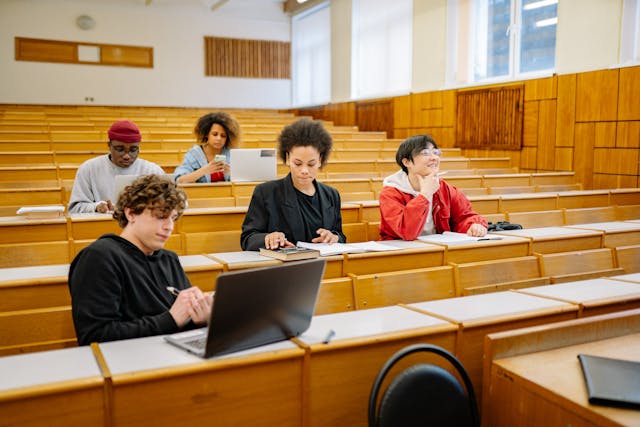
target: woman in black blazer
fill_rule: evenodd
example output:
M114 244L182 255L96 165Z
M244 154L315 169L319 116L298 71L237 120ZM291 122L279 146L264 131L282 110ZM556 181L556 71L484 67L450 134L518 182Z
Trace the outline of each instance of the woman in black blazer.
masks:
M278 139L280 158L290 167L290 173L284 178L259 184L254 190L250 204L242 226L241 243L242 250L259 250L262 246L271 249L294 246L299 241L322 243L347 242L342 230L341 206L339 193L336 189L318 182L315 179L320 169L327 161L332 145L331 136L320 123L307 119L301 119L284 128Z

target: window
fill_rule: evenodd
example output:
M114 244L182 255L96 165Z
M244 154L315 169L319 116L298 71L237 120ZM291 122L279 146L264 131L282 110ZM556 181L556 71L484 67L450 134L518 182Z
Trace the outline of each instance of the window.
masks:
M413 0L394 0L391 7L388 0L352 0L352 98L357 99L378 97L410 92L412 75L412 44Z
M454 17L457 26L470 25L469 41L459 39L457 48L467 52L469 57L465 83L512 79L519 79L528 75L536 75L552 72L555 66L555 56L557 13L557 0L472 0L469 8L466 2L457 2L458 16Z
M292 60L293 66L292 99L293 105L298 107L330 103L331 93L331 65L330 46L331 48L330 10L328 2L298 15L292 17Z
M636 0L623 0L622 32L621 37L620 64L625 65L632 65L640 62L640 6Z

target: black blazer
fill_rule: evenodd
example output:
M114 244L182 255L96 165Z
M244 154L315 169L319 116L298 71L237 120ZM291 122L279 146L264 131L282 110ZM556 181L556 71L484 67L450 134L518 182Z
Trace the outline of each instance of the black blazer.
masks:
M302 216L290 174L281 179L265 182L257 186L254 190L250 204L242 226L241 243L242 250L257 250L265 246L264 241L266 235L275 231L283 232L288 240L294 244L305 238ZM335 189L316 181L322 209L322 217L323 227L339 237L339 242L346 243L346 238L342 232L341 205L339 192Z

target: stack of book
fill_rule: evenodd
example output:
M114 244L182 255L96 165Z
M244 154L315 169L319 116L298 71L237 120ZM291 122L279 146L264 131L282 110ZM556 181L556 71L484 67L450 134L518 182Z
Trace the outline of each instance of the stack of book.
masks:
M300 247L289 247L285 248L273 249L260 248L260 255L278 259L285 261L303 260L305 259L316 258L320 256L320 251L313 249L304 248Z

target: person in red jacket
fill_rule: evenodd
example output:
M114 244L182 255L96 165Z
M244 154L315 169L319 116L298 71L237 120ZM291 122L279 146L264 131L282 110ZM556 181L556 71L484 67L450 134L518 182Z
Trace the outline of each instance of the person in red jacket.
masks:
M418 236L451 231L465 233L471 236L480 237L486 235L488 225L486 220L472 209L471 203L461 191L439 178L440 151L435 142L429 135L417 135L403 140L396 153L396 162L403 169L383 179L383 188L380 193L380 210L381 214L380 233L381 240L401 239L406 240L415 240Z

